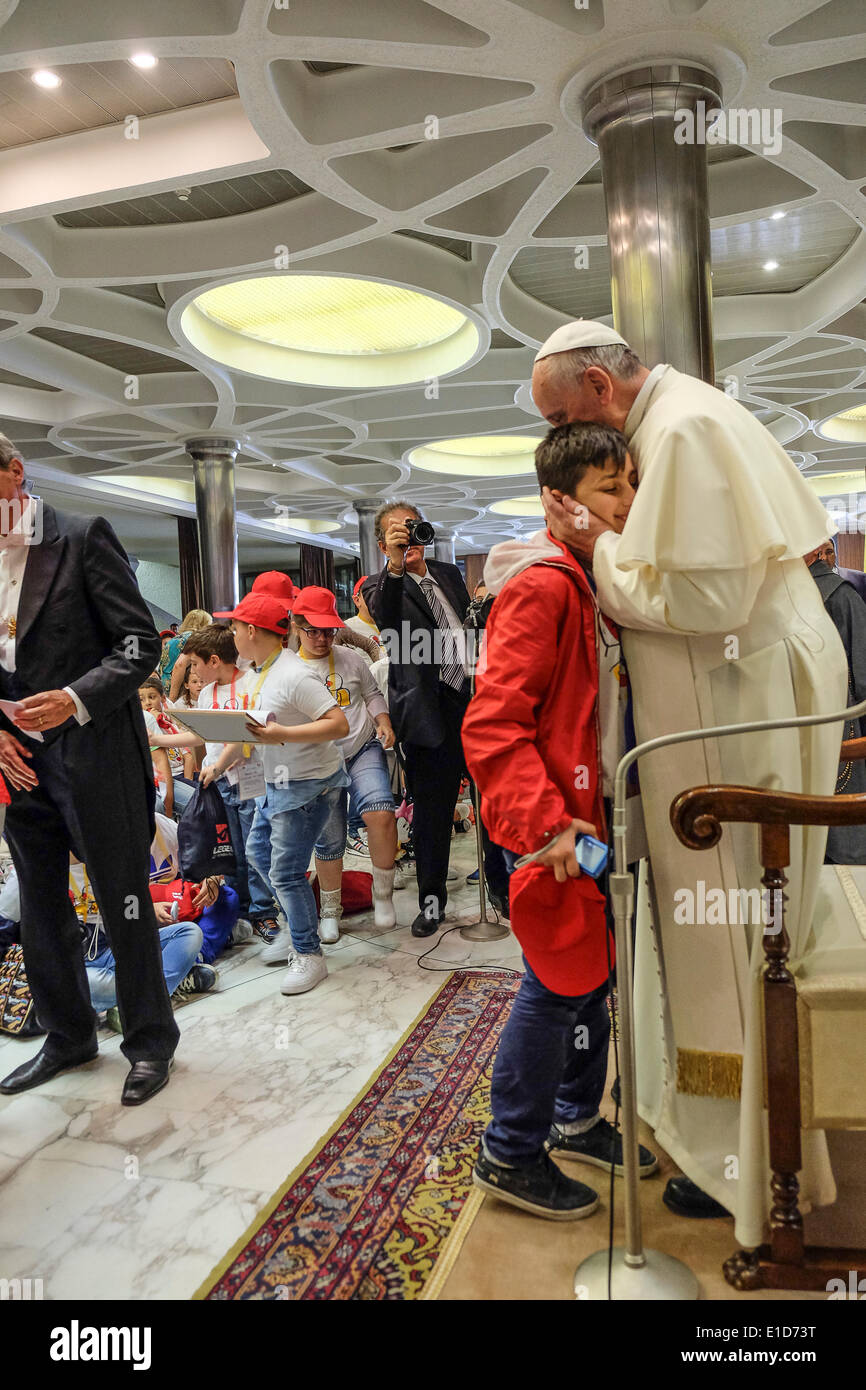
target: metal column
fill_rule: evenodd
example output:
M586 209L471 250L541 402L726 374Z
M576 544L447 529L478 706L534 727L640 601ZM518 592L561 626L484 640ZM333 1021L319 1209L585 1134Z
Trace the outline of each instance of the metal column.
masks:
M199 531L204 602L209 612L231 610L237 605L239 592L235 494L235 461L238 450L238 441L225 438L200 438L187 441L186 450L193 462L196 507Z
M433 546L433 557L438 561L452 564L456 563L455 556L455 536L437 528Z
M682 371L713 383L712 292L705 132L713 111L722 108L721 87L714 75L701 67L662 63L604 79L590 91L584 103L583 129L599 148L607 213L614 326L648 366L665 361Z
M374 530L374 518L382 502L374 500L359 500L352 504L358 518L361 570L363 575L375 575L385 565L385 556L379 549Z

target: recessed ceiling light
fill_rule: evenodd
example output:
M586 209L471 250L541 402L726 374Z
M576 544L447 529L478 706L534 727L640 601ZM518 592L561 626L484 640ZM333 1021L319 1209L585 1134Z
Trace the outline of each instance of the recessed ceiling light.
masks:
M436 473L473 477L502 477L535 474L535 450L541 441L541 436L480 435L441 440L410 450L406 459L413 467Z
M476 356L481 338L476 323L463 308L428 292L375 279L332 275L273 275L237 281L200 292L182 312L179 329L192 345L212 359L254 375L321 386L384 387L438 378L465 366Z
M148 52L139 52L130 57L129 62L136 67L143 69L151 68L157 65L158 60L155 55Z
M500 500L490 505L489 511L500 515L526 517L542 517L544 513L542 500L538 494L524 496Z
M766 271L772 271L778 268L779 263L775 260L769 260L763 264L763 269Z
M31 74L31 79L35 84L47 89L57 88L61 85L62 79L55 73L49 70L39 70Z
M866 443L866 405L859 405L837 414L812 427L819 436L842 442L861 444ZM858 486L862 487L862 468L859 473L859 482ZM834 489L844 493L845 488Z
M783 210L775 210L771 216L771 220L780 220L786 217L787 213Z

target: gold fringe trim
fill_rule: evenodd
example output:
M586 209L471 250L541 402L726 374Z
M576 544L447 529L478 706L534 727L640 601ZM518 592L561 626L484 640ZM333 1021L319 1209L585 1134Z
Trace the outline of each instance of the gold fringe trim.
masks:
M678 1092L690 1095L739 1100L741 1092L743 1060L741 1054L713 1052L695 1049L677 1049L677 1073L676 1088Z
M442 1291L484 1200L484 1193L474 1186L470 1190L460 1214L438 1257L432 1273L424 1285L419 1296L419 1301L437 1301Z

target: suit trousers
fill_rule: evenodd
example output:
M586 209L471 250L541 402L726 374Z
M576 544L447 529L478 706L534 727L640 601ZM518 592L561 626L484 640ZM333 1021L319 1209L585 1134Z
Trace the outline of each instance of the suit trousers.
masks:
M419 907L423 911L434 899L442 913L447 901L447 874L453 825L453 814L461 781L466 771L461 739L461 728L467 700L440 682L440 710L446 733L443 741L433 749L404 739L402 746L408 786L413 799L413 839L417 873Z
M31 749L39 786L30 792L11 789L5 828L21 892L21 937L26 971L39 1021L47 1031L44 1049L54 1057L96 1045L95 1020L86 976L80 926L69 896L70 850L84 862L116 964L117 1000L125 1038L120 1048L129 1061L171 1059L179 1039L162 968L158 928L149 889L149 853L153 830L151 808L140 753L131 743L124 710L96 730L89 724L65 731L46 745L31 744L24 734L17 737Z

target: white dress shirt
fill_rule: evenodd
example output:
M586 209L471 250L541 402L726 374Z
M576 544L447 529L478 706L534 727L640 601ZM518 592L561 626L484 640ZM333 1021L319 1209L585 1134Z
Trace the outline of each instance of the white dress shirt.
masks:
M26 500L20 517L7 534L0 534L0 667L13 674L16 669L16 630L21 591L27 562L36 537L41 537L41 529L38 525L36 509L40 506L40 499L31 497ZM80 725L90 721L90 716L82 701L70 687L63 687L75 703L75 718Z

